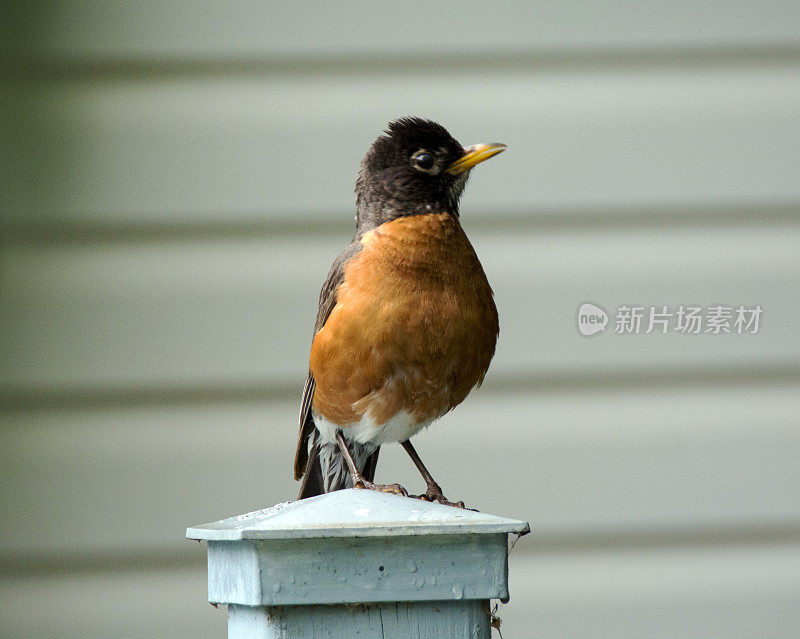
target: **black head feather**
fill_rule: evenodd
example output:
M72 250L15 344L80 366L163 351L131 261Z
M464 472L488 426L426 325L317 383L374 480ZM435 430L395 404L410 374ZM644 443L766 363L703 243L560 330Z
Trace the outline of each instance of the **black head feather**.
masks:
M458 217L458 201L467 179L468 172L457 175L446 173L445 169L453 162L465 154L464 148L438 123L418 117L404 117L390 123L385 133L374 142L362 162L356 185L356 218L358 232L363 233L383 223L399 217L437 212L446 212Z

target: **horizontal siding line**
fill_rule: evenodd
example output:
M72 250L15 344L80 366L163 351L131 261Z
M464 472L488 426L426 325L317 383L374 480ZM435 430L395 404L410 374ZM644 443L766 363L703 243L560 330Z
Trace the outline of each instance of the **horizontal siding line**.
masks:
M736 522L725 525L716 524L666 528L649 528L609 530L590 530L571 532L537 532L533 521L532 532L514 546L510 560L519 555L568 554L589 554L604 551L641 551L661 549L686 549L722 546L754 546L796 544L800 543L800 520L757 524ZM205 548L188 540L185 549L140 551L123 549L86 552L23 554L6 553L0 556L4 577L9 578L23 576L45 576L75 572L83 574L100 574L118 572L140 572L205 566Z
M134 551L129 549L107 550L88 552L46 552L39 554L30 553L19 555L12 553L0 554L0 564L3 568L3 577L37 576L41 577L75 572L83 574L101 574L119 572L149 572L162 569L175 569L204 566L206 562L206 552L199 542L186 540L187 549L178 551L168 550Z
M493 374L491 368L482 387L485 392L533 395L554 392L583 393L590 391L610 390L622 393L646 389L687 388L716 388L730 386L788 386L793 388L800 384L800 361L756 367L718 368L712 367L674 370L640 368L614 371L590 369L582 371L548 371L520 374ZM0 390L0 414L20 411L139 408L143 406L176 406L268 402L299 402L303 380L299 375L295 383L255 382L251 384L193 384L121 386L98 388L78 386L71 388L21 388Z
M794 66L800 64L800 42L764 42L720 45L673 45L661 46L549 48L501 51L492 50L476 51L456 50L429 55L415 53L378 51L360 54L316 54L273 56L268 55L194 56L153 56L137 55L100 58L92 56L80 57L67 54L58 58L29 52L19 56L9 64L12 77L21 80L68 81L91 79L117 81L121 79L161 80L195 78L250 76L313 76L383 74L433 74L449 72L524 71L541 73L619 70L633 71L670 68Z
M684 549L714 546L731 546L800 543L800 522L795 521L753 524L737 522L726 524L713 524L679 528L659 527L622 530L588 530L571 533L537 534L534 521L532 525L532 533L525 537L520 546L526 554L569 554L627 550Z
M4 242L37 246L115 244L140 244L144 242L191 242L200 240L296 237L325 234L348 236L353 233L354 225L351 212L319 211L295 216L288 214L277 218L252 214L234 216L222 214L201 220L180 216L174 220L155 221L148 215L146 221L132 222L124 218L108 221L44 221L36 222L8 220L0 224L3 230ZM532 207L521 210L502 210L478 214L468 210L461 216L468 231L499 233L524 231L557 232L581 232L673 228L724 228L748 226L757 227L800 224L800 201L763 201L736 203L687 203L679 205L659 205L645 204L562 209L551 209Z

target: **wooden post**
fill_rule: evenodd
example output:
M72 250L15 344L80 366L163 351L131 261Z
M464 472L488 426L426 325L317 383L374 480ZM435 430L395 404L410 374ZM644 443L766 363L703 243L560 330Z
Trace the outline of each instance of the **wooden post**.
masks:
M209 602L228 605L228 635L229 639L301 637L382 637L447 637L490 638L489 599L508 600L508 534L526 534L530 527L524 522L373 491L350 489L281 505L187 529L187 538L207 541Z

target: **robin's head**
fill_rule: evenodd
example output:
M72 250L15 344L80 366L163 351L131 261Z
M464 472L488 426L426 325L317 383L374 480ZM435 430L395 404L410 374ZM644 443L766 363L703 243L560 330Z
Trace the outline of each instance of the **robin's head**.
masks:
M385 133L375 141L363 160L356 184L356 218L358 230L364 232L388 221L404 216L441 212L458 216L458 202L472 167L505 149L505 144L480 144L464 148L440 125L432 121L415 117L405 117L390 123Z

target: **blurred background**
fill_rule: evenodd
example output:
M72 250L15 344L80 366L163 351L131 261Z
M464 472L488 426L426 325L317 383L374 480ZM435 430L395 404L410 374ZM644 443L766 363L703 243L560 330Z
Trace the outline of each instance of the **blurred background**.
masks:
M34 2L4 7L0 259L0 416L0 635L6 637L223 637L227 615L207 605L203 547L183 539L185 528L292 499L296 420L319 290L332 260L353 234L353 187L360 159L389 119L414 114L439 120L463 143L505 141L510 149L475 171L463 199L462 218L496 293L502 328L497 354L483 387L414 443L448 494L482 510L530 521L533 530L511 552L511 603L499 609L505 637L797 637L800 620L800 7L796 1L510 2L193 3L184 2ZM763 306L758 334L615 334L614 313L620 305L676 306ZM377 478L420 491L423 483L400 447L383 450ZM577 308L593 301L612 315L606 331L589 338L577 332Z

